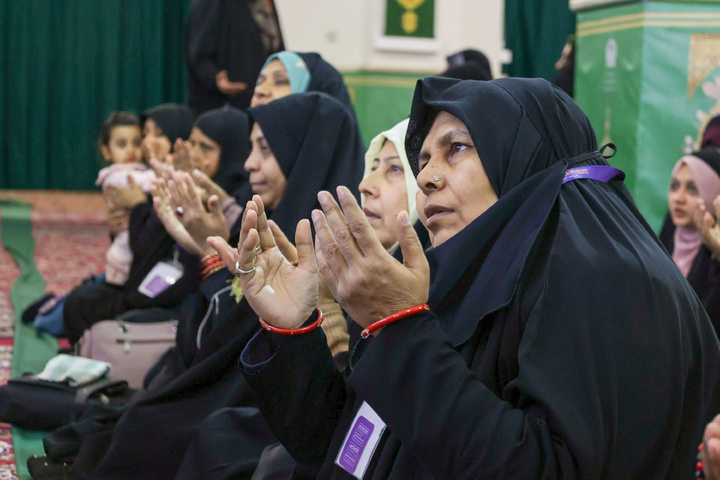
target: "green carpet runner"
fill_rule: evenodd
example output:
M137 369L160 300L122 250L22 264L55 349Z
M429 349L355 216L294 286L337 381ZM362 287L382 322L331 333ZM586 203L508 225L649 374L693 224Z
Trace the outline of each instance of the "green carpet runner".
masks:
M33 256L35 244L32 234L32 226L30 216L30 204L8 199L0 201L0 211L2 219L1 235L3 247L10 253L20 269L20 274L13 285L10 295L15 314L12 378L27 372L37 373L42 370L46 362L57 353L57 340L46 334L38 334L32 325L24 325L21 320L21 314L26 307L45 293L45 282L34 262ZM20 429L13 427L13 444L19 480L30 480L26 465L27 458L32 455L43 455L44 451L41 440L48 433Z

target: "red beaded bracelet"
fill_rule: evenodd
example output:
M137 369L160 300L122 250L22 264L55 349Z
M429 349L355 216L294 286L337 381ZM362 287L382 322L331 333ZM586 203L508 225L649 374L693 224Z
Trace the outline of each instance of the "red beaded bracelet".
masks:
M295 329L287 329L283 328L275 327L271 325L266 322L261 318L258 319L262 327L268 331L280 334L287 335L294 335L306 333L311 331L320 326L324 319L322 311L317 307L314 312L317 312L318 316L317 320L308 326Z
M378 321L365 328L361 333L362 339L367 339L373 332L397 320L420 312L429 310L431 308L426 304L420 304L397 312Z

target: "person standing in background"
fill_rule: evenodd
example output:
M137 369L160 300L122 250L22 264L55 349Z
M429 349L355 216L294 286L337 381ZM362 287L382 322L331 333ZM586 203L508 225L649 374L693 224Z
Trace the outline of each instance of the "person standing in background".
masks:
M268 55L284 49L279 23L273 0L193 0L189 8L185 36L185 52L188 69L188 104L197 116L208 110L220 107L227 103L244 110L249 106L255 81Z
M575 35L570 35L567 40L563 48L561 56L555 64L556 74L551 83L552 83L559 87L572 98L574 94L574 71L575 49Z

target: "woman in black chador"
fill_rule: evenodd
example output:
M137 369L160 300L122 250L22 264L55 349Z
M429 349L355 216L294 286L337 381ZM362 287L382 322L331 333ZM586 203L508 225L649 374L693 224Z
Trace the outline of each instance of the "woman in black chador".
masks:
M242 349L256 331L258 320L239 289L233 289L228 282L234 277L224 269L212 273L199 283L200 314L180 321L177 346L165 355L146 378L146 390L139 392L127 407L99 418L98 412L89 412L77 422L56 431L44 440L50 459L58 461L61 454L77 453L72 469L66 478L139 479L174 479L189 442L202 422L215 411L225 407L242 407L244 426L256 433L247 439L243 472L251 474L260 452L273 439L260 415L252 409L253 397L236 363ZM249 181L258 195L274 206L271 218L289 234L300 219L307 218L317 205L316 192L343 184L358 185L357 164L362 164L362 145L356 141L356 125L343 105L325 94L305 93L283 98L264 106L250 109L252 150L245 164L250 172ZM224 218L207 213L204 207L185 203L183 219L204 213L204 220L185 225L186 233L175 238L188 254L203 255L208 253L207 236L223 235L229 241L229 232ZM155 210L170 232L177 233L177 225L171 225L161 207ZM156 207L161 205L160 195L155 195ZM339 319L344 330L344 319Z
M339 206L326 191L317 195L325 212L314 211L315 251L308 221L298 223L298 266L285 263L265 225L262 201L248 210L241 230L238 267L245 296L266 325L242 351L241 366L269 427L310 476L321 479L632 478L691 478L697 447L720 369L718 340L699 301L636 208L618 172L600 155L589 119L565 93L543 80L507 79L485 82L429 78L418 81L405 142L419 186L418 210L434 241L426 260L407 215L401 212L395 220L405 263L398 263L382 248L348 190L338 189ZM345 375L336 371L316 320L318 272L342 307L372 336L354 349Z

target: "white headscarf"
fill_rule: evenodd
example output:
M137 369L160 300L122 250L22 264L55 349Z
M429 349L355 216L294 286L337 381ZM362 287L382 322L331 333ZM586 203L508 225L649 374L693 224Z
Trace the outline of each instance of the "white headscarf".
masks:
M407 128L410 119L405 119L390 129L382 132L373 138L365 155L365 169L363 178L368 176L372 170L372 164L382 148L385 139L393 143L401 160L404 172L408 201L408 212L411 225L414 225L418 218L418 214L416 208L416 194L418 190L417 182L409 163L405 150L405 136Z

